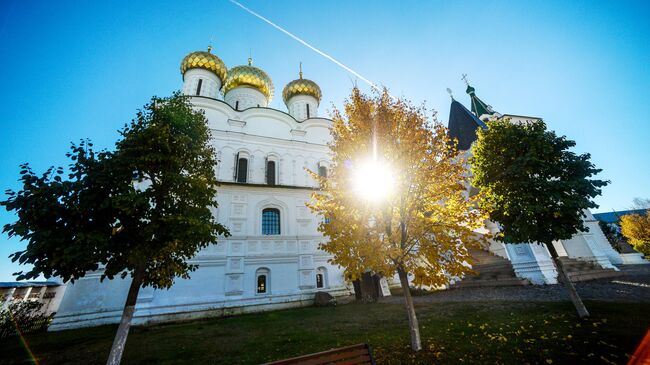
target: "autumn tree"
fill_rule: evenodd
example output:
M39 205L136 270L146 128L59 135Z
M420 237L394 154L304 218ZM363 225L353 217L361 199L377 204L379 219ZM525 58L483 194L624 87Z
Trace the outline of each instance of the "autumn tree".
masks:
M650 208L643 214L628 214L621 216L620 221L621 233L634 248L636 250L642 253L647 257L650 257Z
M570 150L576 143L547 130L542 120L523 123L512 123L507 118L487 122L487 128L478 131L478 139L472 151L474 156L470 159L473 176L472 185L480 189L485 196L480 203L481 207L490 213L490 218L501 225L500 239L507 243L541 243L546 245L557 267L559 279L563 282L579 315L584 318L589 314L568 277L553 245L553 241L569 239L576 233L587 230L583 220L585 216L584 210L597 207L593 200L608 182L590 178L601 171L591 163L589 154L576 154Z
M19 272L17 279L34 279L41 275L47 278L54 276L73 282L91 271L100 270L103 280L131 276L131 282L119 326L107 364L119 364L127 337L140 287L150 286L160 289L170 288L177 277L186 278L197 267L188 262L200 249L216 242L218 235L228 235L227 229L215 221L210 208L216 206L215 152L210 144L210 135L204 115L193 110L187 99L177 93L169 98L155 98L139 112L134 120L123 128L114 152L95 152L89 142L73 145L68 156L71 162L67 179L62 169L50 169L40 176L24 164L21 171L22 190L18 192L9 191L8 199L0 203L17 214L18 220L4 227L4 232L27 241L26 249L11 255L13 261L32 266L25 272Z
M331 133L332 164L326 178L313 174L320 182L320 190L313 194L311 209L325 218L318 228L329 240L320 247L334 256L330 262L344 267L346 276L353 280L360 277L364 272L373 271L388 276L398 275L403 292L409 323L412 350L419 351L421 347L418 322L409 289L409 280L416 285L436 287L447 284L453 279L463 276L469 270L465 263L470 261L468 246L478 247L480 238L472 231L482 225L484 216L472 207L476 200L467 197L468 171L465 160L448 136L446 128L426 116L424 109L414 107L404 100L395 100L385 91L375 96L366 96L355 88L345 106L344 113L334 109Z

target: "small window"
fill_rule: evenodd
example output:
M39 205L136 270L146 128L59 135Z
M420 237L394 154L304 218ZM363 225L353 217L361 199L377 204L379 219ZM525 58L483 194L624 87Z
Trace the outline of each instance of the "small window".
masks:
M262 294L267 292L267 276L264 274L257 276L257 292L258 294Z
M322 165L318 167L318 175L321 177L325 177L326 179L327 175L328 171L327 172L327 167Z
M270 272L268 268L260 268L256 270L255 277L255 282L256 286L255 290L256 294L266 294L270 293Z
M274 161L267 161L266 168L266 180L268 185L275 185L276 183L276 162Z
M246 183L247 181L248 158L238 158L237 160L236 173L236 182L241 183Z
M280 235L280 213L278 209L272 208L268 208L263 210L262 215L262 235Z
M235 108L235 110L239 110L239 101L236 101Z
M200 95L200 93L202 85L202 79L199 79L196 91L196 95Z
M316 271L316 288L326 288L328 287L327 280L327 269L324 267L319 267Z
M311 118L310 117L310 105L308 104L306 104L306 109L307 119Z

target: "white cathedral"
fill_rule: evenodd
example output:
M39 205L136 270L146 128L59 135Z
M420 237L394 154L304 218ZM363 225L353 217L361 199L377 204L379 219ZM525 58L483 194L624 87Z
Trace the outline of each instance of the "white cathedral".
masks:
M229 68L208 48L208 52L200 51L190 53L182 60L183 94L190 96L194 108L204 110L218 155L217 175L221 185L218 189L218 207L213 212L219 222L230 228L232 235L200 251L191 261L199 267L188 280L180 279L168 290L140 289L133 324L209 316L216 316L310 305L316 291L326 291L335 296L349 295L354 289L343 277L343 269L328 263L329 255L318 248L325 239L317 229L321 217L315 216L306 206L318 184L305 169L327 176L330 154L328 145L331 120L317 116L322 92L316 82L300 77L284 86L282 97L288 112L267 107L274 95L274 87L270 77L249 59L248 64ZM91 273L67 287L59 309L50 329L56 330L119 322L130 282L128 278L100 281L101 271ZM492 242L490 252L510 261L517 276L534 284L556 283L556 271L546 247L536 245L508 245ZM623 257L610 247L591 214L587 214L588 233L579 234L570 240L556 243L559 254L575 259L592 262L606 268L612 268L625 262L643 261L642 257ZM456 100L452 101L449 128L463 149L470 151L477 128L484 126L481 118L494 113L468 89L472 100L472 113Z

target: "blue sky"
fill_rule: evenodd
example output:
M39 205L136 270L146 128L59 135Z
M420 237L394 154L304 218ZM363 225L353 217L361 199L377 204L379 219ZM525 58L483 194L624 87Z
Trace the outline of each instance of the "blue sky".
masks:
M627 208L634 197L649 197L650 170L647 161L650 119L645 113L649 105L650 63L650 2L560 1L372 1L264 1L242 0L243 4L265 16L341 61L367 78L388 87L392 93L437 110L439 119L446 124L450 101L445 89L452 88L456 99L470 106L460 74L467 73L479 96L499 112L543 117L551 128L577 142L576 151L592 153L592 161L604 171L599 176L612 182L597 200L600 212ZM305 76L318 82L323 90L322 115L333 105L341 106L355 79L346 71L225 0L172 2L106 1L6 1L0 1L0 116L0 189L18 189L18 164L29 161L38 172L52 165L67 165L64 156L71 142L90 137L99 148L111 148L118 136L117 132L152 95L167 95L181 87L180 61L189 51L202 50L212 41L215 53L230 67L245 63L251 50L255 65L266 70L276 85L276 96L270 106L285 109L279 94L283 86L297 76L298 62L302 61ZM14 280L11 275L18 267L6 259L9 253L22 249L23 243L0 234L0 281ZM11 222L15 217L2 210L0 224Z

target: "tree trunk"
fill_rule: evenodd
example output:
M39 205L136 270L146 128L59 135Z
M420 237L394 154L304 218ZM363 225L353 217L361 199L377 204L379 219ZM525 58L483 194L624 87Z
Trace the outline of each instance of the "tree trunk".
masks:
M376 302L378 298L378 294L375 283L374 274L370 271L369 271L362 274L360 282L360 286L362 298L363 303L372 303Z
M125 304L120 323L107 361L107 365L119 365L121 361L122 356L134 313L138 294L143 281L144 274L143 270L136 269L134 273Z
M413 351L420 351L422 348L420 337L418 320L417 319L412 298L410 292L407 273L401 267L397 269L405 301L405 306L407 311L409 322L409 329L411 341L411 347Z
M564 285L575 308L580 318L584 318L589 316L589 313L586 308L584 304L576 291L575 287L566 274L561 260L559 258L556 250L552 243L547 243L546 245L553 259L555 264L558 271L558 277Z

